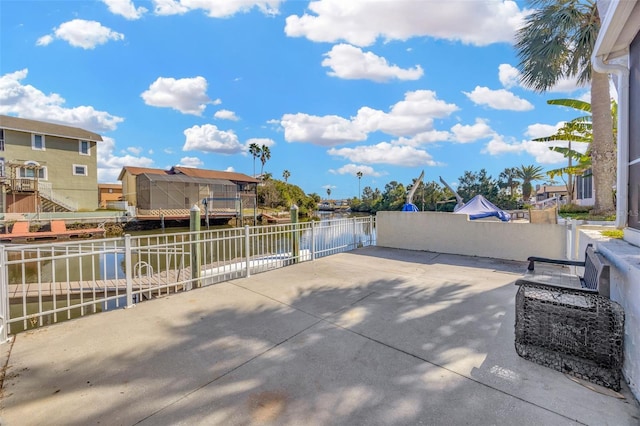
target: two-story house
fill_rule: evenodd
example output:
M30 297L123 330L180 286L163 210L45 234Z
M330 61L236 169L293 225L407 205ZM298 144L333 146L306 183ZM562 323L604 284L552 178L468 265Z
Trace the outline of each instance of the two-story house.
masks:
M96 144L102 140L101 135L79 128L40 121L0 115L0 209L1 213L22 213L64 211L95 210L98 206L97 166L97 151Z

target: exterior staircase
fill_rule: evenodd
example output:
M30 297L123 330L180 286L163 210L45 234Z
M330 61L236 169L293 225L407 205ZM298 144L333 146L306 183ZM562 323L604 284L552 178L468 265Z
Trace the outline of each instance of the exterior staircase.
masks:
M38 181L39 193L41 201L41 212L74 212L78 210L77 203L56 193L49 182L44 182Z

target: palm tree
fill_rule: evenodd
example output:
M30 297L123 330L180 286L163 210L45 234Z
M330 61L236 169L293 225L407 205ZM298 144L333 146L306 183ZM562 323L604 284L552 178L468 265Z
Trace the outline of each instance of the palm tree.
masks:
M253 157L253 175L255 178L255 164L256 158L260 157L261 153L261 148L255 143L253 143L249 145L249 152Z
M332 190L331 192L331 188L327 188L326 190L328 198L329 200Z
M518 176L518 168L505 168L503 172L500 173L499 178L499 185L503 188L508 188L509 192L509 197L512 198L514 189L518 187L521 184L516 180Z
M535 166L531 165L527 166L521 165L519 169L517 169L517 177L522 180L522 189L523 199L526 204L529 200L532 192L532 186L531 182L535 180L540 180L544 178L544 175L541 173L543 169L539 166Z
M269 147L265 145L261 145L263 146L260 149L260 160L262 164L261 171L261 175L263 174L264 166L267 161L271 158L271 155Z
M537 9L527 17L524 26L516 33L516 48L520 61L519 67L522 74L522 83L540 92L548 90L562 78L577 77L578 83L585 84L591 82L591 98L593 133L591 148L595 194L595 212L600 213L614 211L613 196L613 187L616 181L616 168L615 147L612 130L613 126L610 110L609 78L607 74L597 73L592 69L591 58L597 34L600 28L600 20L595 0L529 0L529 4Z
M575 150L572 145L575 142L591 144L592 140L592 128L590 116L583 116L567 122L553 135L546 137L533 139L533 141L547 142L560 141L566 141L568 144L567 148L554 146L549 147L550 150L561 153L568 161L568 166L548 171L547 175L552 179L559 175L566 184L569 203L573 203L574 187L574 181L573 177L576 175L582 175L592 166L591 162L589 148L586 155L580 152ZM582 111L590 113L591 107L589 103L581 100L565 99L548 100L547 104L569 107ZM577 164L572 164L575 159ZM566 173L567 179L563 178Z
M285 181L285 184L288 180L288 179L290 176L291 175L289 171L285 169L283 172L283 177Z
M359 197L361 200L361 192L360 188L361 178L363 177L363 173L360 171L359 170L356 174L357 178L358 177L359 190L358 191Z

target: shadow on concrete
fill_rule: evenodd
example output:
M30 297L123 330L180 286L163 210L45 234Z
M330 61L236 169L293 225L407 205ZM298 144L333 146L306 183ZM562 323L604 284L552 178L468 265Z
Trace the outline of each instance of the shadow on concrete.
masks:
M522 269L522 263L433 253L367 248L141 304L135 308L84 318L18 335L11 358L2 403L2 416L10 424L139 424L575 424L637 424L639 410L635 401L607 398L580 386L556 372L518 358L513 348L513 300L516 290L511 275Z

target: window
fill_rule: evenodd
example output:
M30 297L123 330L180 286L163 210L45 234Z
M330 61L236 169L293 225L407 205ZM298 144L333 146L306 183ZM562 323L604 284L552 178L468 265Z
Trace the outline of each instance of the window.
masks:
M86 165L78 165L74 164L73 167L73 175L80 176L88 176L88 169Z
M5 158L1 157L0 158L0 177L5 177Z
M34 161L28 161L24 163L24 166L19 169L19 178L35 179L37 175L37 178L43 180L47 180L47 166L40 166L40 164Z
M90 145L89 141L85 141L81 140L80 142L79 140L79 154L82 155L90 155Z
M45 135L33 134L32 137L32 149L35 150L45 150Z
M577 199L588 199L593 197L592 192L592 184L593 186L592 178L592 174L591 170L587 170L582 176L578 176L576 184L577 190Z
M5 149L4 131L5 130L0 128L0 151L4 151Z

